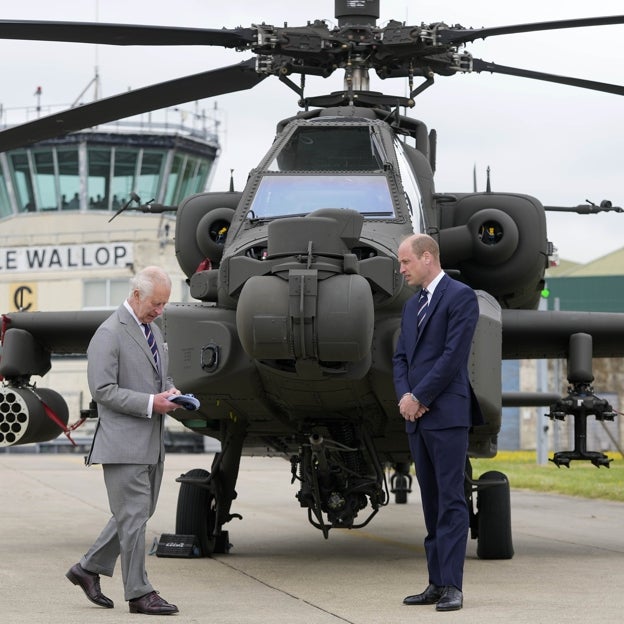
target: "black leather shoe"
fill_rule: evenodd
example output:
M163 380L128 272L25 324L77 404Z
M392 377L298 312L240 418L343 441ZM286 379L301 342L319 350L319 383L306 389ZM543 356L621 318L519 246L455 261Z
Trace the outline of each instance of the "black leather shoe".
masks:
M168 615L178 613L178 607L167 602L159 596L155 590L143 596L129 601L129 609L130 613L136 613L160 615Z
M441 587L431 584L430 584L423 593L406 597L403 601L404 604L409 605L427 605L436 604L443 594L445 587Z
M95 604L107 608L113 608L114 604L111 599L102 594L100 587L100 579L99 574L86 571L78 562L66 573L66 577L75 585L79 585L82 589L89 600Z
M453 586L448 586L444 588L444 592L436 605L436 611L452 611L461 609L463 605L463 596L462 591Z

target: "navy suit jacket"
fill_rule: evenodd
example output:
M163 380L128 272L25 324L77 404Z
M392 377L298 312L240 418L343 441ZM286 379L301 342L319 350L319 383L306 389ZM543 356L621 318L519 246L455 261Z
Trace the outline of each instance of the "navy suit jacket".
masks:
M470 383L467 367L474 333L479 315L478 303L474 291L469 287L445 274L436 287L429 303L427 314L419 329L416 322L417 304L419 291L406 302L403 311L401 329L393 360L394 382L398 399L410 392L429 410L417 421L421 427L428 429L440 429L462 426L468 427L483 423L483 417ZM415 431L417 422L406 421L406 429L408 433Z

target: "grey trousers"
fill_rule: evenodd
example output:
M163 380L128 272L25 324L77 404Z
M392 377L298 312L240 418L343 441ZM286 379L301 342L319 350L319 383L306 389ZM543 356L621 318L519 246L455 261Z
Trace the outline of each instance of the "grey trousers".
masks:
M92 546L79 562L85 570L112 577L118 556L121 556L121 567L125 601L137 598L151 592L153 588L148 579L145 567L146 546L145 541L146 525L155 510L163 474L163 462L154 465L126 464L103 464L103 472L112 516Z

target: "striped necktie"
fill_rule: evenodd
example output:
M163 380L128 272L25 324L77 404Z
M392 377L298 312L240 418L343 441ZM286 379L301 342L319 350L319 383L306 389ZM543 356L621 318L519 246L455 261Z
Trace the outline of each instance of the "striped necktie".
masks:
M423 288L420 293L417 306L417 326L419 329L426 315L428 306L428 290Z
M151 351L155 362L158 367L158 350L155 339L154 335L149 324L142 323L142 325L149 347Z

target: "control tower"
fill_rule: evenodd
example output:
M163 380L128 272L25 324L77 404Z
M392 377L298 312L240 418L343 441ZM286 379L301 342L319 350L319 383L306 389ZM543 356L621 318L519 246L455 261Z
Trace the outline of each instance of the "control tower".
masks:
M116 211L135 193L145 201L150 199L162 204L175 205L184 197L206 189L219 149L215 129L207 129L207 119L173 110L164 110L133 120L119 121L113 124L67 135L63 138L44 141L27 148L0 153L0 219L33 212L42 213L69 211L83 213L90 211ZM188 116L199 122L191 126L184 122Z

